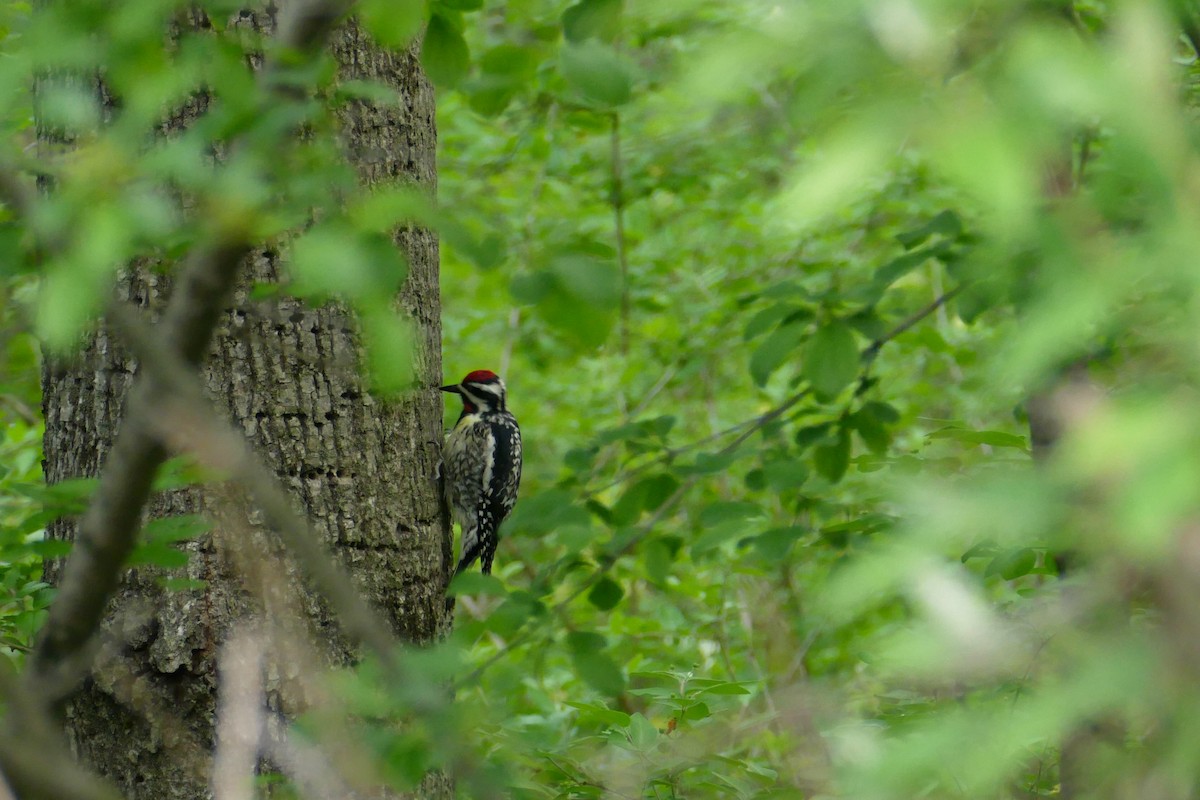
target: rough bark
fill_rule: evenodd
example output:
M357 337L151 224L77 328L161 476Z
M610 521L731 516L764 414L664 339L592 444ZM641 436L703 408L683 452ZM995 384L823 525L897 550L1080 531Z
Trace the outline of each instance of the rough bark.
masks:
M247 286L279 280L281 268L276 252L259 248L247 259L232 308L221 319L204 372L210 394L253 443L367 598L407 641L428 642L440 637L447 624L443 596L450 556L448 529L440 514L435 478L441 432L441 401L436 390L424 390L388 403L370 396L359 371L360 351L353 318L336 304L313 309L285 296L251 301ZM185 576L205 581L202 589L164 590L158 568L132 569L113 601L93 675L67 707L69 736L79 756L119 786L128 797L161 800L208 797L220 647L242 621L264 620L268 706L286 715L304 707L315 689L307 673L314 659L325 664L348 664L357 658L325 604L305 584L235 485L162 491L150 503L149 518L204 511L215 521L212 532L185 545L189 558ZM371 78L395 87L401 102L387 108L352 102L341 114L346 150L364 184L407 178L433 192L435 177L434 96L412 53L391 54L373 46L353 23L337 31L331 44L343 79ZM70 363L49 363L43 376L47 481L99 474L121 422L122 406L137 366L103 327ZM433 387L441 382L437 242L430 232L412 229L396 235L411 268L396 303L414 320L419 345L415 360L418 385ZM117 293L156 315L171 292L168 277L131 267ZM172 119L169 127L184 126L204 109L202 101ZM73 522L61 521L51 535L72 539ZM253 15L246 24L271 25L266 15Z

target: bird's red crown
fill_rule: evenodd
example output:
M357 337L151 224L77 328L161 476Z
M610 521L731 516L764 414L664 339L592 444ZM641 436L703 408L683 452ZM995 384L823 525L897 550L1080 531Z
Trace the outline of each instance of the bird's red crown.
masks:
M498 380L498 376L493 372L489 370L475 370L466 375L462 382L464 384L469 382L480 383L484 383Z

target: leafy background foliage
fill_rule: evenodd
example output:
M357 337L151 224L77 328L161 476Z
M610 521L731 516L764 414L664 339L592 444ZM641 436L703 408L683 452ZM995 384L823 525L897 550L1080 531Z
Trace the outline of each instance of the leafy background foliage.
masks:
M749 0L361 2L361 22L381 41L401 48L426 21L420 57L439 89L440 164L438 210L401 188L360 198L339 162L331 107L354 96L380 98L379 86L333 86L331 73L290 76L324 101L279 111L294 117L246 116L256 106L237 36L189 39L170 55L124 43L151 40L173 6L167 2L114 4L159 9L142 27L117 25L118 11L83 5L32 19L19 3L6 7L12 57L0 71L14 141L29 137L23 79L39 63L67 60L70 41L88 41L72 66L111 63L114 84L131 98L120 122L135 131L201 79L225 102L195 137L183 136L146 151L116 128L103 130L95 102L71 86L49 86L43 113L77 141L73 159L56 166L55 210L33 234L68 238L60 256L31 262L22 230L8 230L2 643L18 665L49 594L39 581L38 528L63 502L39 487L33 333L64 347L92 313L117 264L181 251L194 233L183 211L164 200L163 185L229 204L210 224L251 225L261 237L285 236L316 208L321 221L292 242L293 292L318 301L334 294L356 305L381 389L404 389L405 327L385 301L405 270L382 236L401 219L437 226L442 235L445 359L449 379L481 366L505 376L526 439L526 477L493 577L466 576L451 642L429 653L409 654L412 683L387 686L369 665L336 680L357 735L398 785L412 785L433 765L453 770L465 792L516 796L1028 797L1062 792L1064 748L1103 797L1190 797L1199 775L1194 730L1196 556L1194 54L1189 4L858 0L824 5ZM252 136L299 116L314 134L270 159L248 146L219 170L196 169L212 136ZM1063 418L1061 442L1034 463L1025 419L1039 397ZM176 69L147 81L138 58L169 58ZM86 23L109 25L111 52L79 33ZM433 703L446 680L457 689L452 705Z

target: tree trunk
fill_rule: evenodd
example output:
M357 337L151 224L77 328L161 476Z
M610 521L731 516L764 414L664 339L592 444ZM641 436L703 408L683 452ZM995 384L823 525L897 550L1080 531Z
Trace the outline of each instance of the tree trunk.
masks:
M249 286L280 279L277 252L258 248L246 261L233 305L217 329L204 373L209 391L263 457L367 599L404 639L421 643L437 640L449 624L443 597L450 561L449 530L440 512L435 480L441 436L441 401L437 390L423 390L391 403L369 395L360 374L360 347L352 315L335 304L313 309L283 294L264 300L250 299ZM153 497L149 518L201 512L213 519L212 531L182 546L189 556L186 569L169 573L204 582L185 589L164 589L160 567L132 569L111 606L93 675L67 708L68 734L78 755L132 798L163 800L209 797L221 646L237 630L253 625L266 649L267 705L283 719L306 706L316 688L310 676L325 665L349 664L357 658L325 603L309 589L235 485L213 485L164 491ZM342 80L370 78L394 87L401 102L385 107L354 101L341 112L345 149L365 185L408 178L433 193L435 178L434 96L412 51L396 55L377 48L352 22L339 28L331 42ZM123 401L133 380L134 364L112 336L102 327L70 364L49 363L44 372L45 471L48 482L99 474L120 425ZM415 379L421 387L437 387L441 379L437 241L428 231L413 229L396 234L411 269L397 301L416 329ZM130 268L117 292L155 315L170 294L170 280L147 269ZM204 112L202 99L172 123L177 129ZM59 521L51 535L73 539L74 522ZM243 22L269 28L274 20L261 13Z

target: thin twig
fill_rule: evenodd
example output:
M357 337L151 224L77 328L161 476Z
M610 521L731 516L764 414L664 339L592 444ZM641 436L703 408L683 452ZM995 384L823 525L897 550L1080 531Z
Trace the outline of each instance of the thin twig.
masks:
M961 292L965 288L966 284L960 284L953 289L940 295L928 305L904 320L885 334L871 343L862 353L863 363L870 364L883 346L919 323Z
M763 416L769 416L768 422L778 417L782 412L776 414L776 408L762 416L744 420L724 429L680 446L665 448L663 452L631 469L607 483L585 493L584 498L592 498L609 489L660 465L669 462L686 453L704 446L748 427L753 431L762 425ZM916 312L870 344L861 355L862 363L870 365L882 347L929 316L963 290L963 284L935 298L932 303ZM784 402L784 411L791 408L807 389Z
M624 194L620 118L619 114L615 112L611 115L611 159L612 181L611 202L613 210L616 249L620 271L621 283L620 324L620 351L623 357L628 357L630 342L630 327L631 307L628 263L624 219Z

